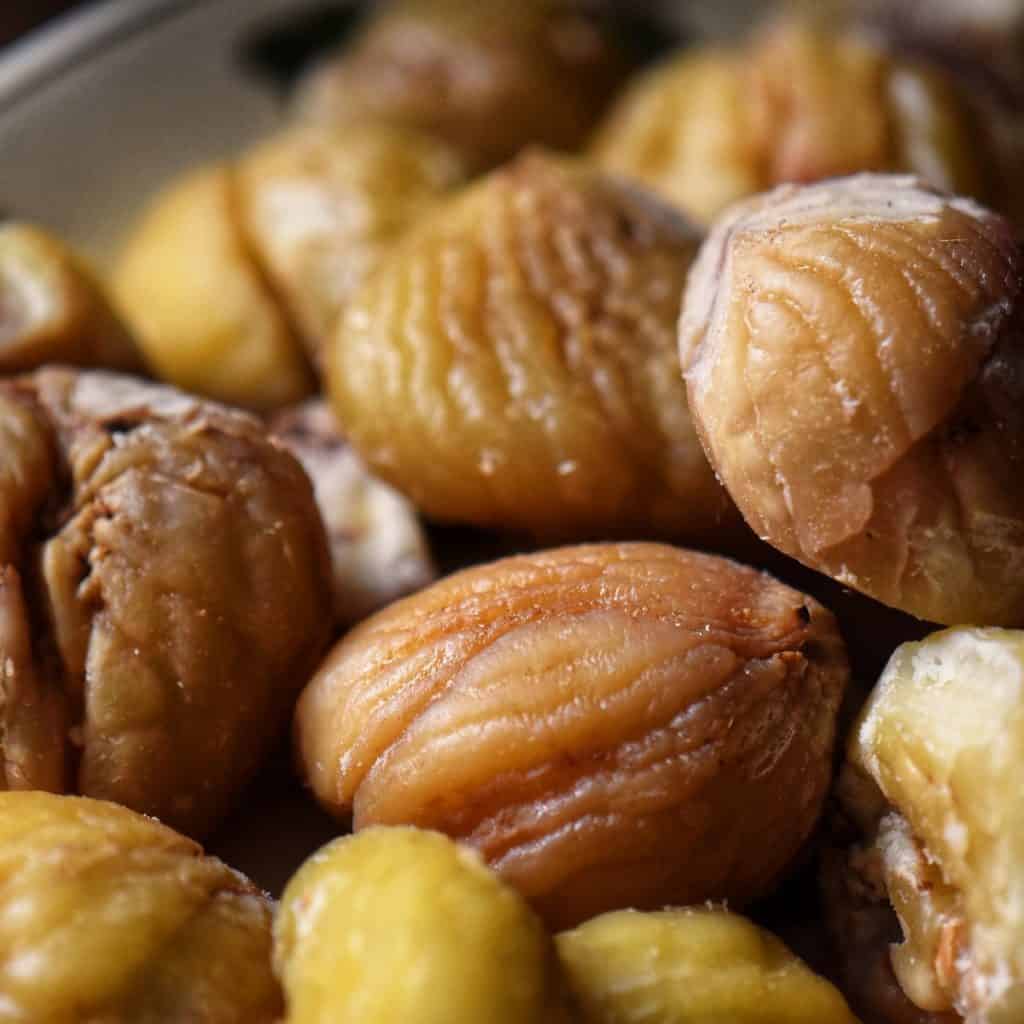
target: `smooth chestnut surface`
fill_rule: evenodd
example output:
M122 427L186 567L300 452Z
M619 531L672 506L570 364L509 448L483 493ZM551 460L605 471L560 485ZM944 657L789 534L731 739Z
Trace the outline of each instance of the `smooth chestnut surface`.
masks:
M287 723L293 700L310 675L329 635L331 597L326 540L308 480L296 460L268 440L258 420L169 389L106 373L48 369L0 384L0 788L70 791L123 803L198 836L217 824Z
M336 646L302 696L294 719L297 755L315 795L327 808L359 829L375 824L411 824L442 831L473 846L553 924L561 927L617 907L693 903L714 897L742 904L769 889L787 867L816 822L830 775L836 715L848 673L845 652L833 618L820 604L761 573L717 557L659 545L633 543L570 547L500 561L458 573L382 611L353 630Z
M406 493L427 516L443 521L527 531L536 535L577 540L638 533L719 542L737 532L739 517L707 464L688 411L674 340L682 291L699 239L688 223L662 203L579 164L535 153L527 155L435 209L397 244L345 310L328 357L329 396L345 432L373 471Z
M1024 620L1024 253L1008 222L968 200L950 197L908 177L864 175L808 187L787 187L738 205L712 231L690 276L679 341L692 410L713 466L754 531L775 547L849 586L921 618L938 623L1010 624Z
M0 801L0 1020L55 1024L101 1021L116 1024L186 1021L196 1024L269 1024L280 1019L283 1001L271 967L271 902L244 877L203 852L197 844L153 820L113 804L90 799L33 792L3 792Z

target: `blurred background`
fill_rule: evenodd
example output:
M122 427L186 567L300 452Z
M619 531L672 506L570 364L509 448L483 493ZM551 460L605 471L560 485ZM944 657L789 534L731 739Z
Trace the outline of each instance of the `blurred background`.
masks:
M32 28L73 7L84 6L90 0L6 0L0 7L0 45L9 42Z

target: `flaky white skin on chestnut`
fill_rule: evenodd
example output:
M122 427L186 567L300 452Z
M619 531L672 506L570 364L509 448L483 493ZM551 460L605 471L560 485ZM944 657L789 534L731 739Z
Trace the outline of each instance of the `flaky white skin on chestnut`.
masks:
M803 188L787 186L733 207L710 233L689 280L680 330L681 355L692 412L713 465L746 519L762 538L806 564L895 607L935 622L1006 625L1024 622L1024 253L1008 222L970 201L938 193L909 176L862 175Z

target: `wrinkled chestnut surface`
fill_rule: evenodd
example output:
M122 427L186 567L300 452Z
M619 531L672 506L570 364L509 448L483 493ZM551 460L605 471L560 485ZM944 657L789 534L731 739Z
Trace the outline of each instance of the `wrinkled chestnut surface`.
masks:
M279 1019L282 998L271 970L271 904L247 879L202 852L195 843L150 819L113 804L81 798L38 793L0 793L0 1020L55 1024L163 1024L188 1021L194 1024L268 1024Z
M875 905L893 906L905 940L891 949L891 965L905 994L921 1009L938 1013L956 1011L971 1024L1008 1024L1019 1019L1024 1005L1024 885L1024 843L1019 794L1024 758L1024 633L1012 630L959 628L937 633L920 643L901 646L892 657L849 740L848 759L839 792L845 810L864 838L847 853L848 868L853 879L866 879Z
M327 637L331 615L326 543L308 480L295 460L266 439L256 419L175 392L111 374L47 370L0 384L0 787L72 791L124 803L198 836L215 825L279 732Z
M265 411L296 402L314 391L315 378L297 331L256 256L253 242L245 233L239 177L233 165L220 165L197 170L172 183L149 203L118 257L112 281L117 306L134 330L150 364L160 378L185 389L226 403Z
M94 279L66 246L42 230L25 223L0 223L0 373L7 374L30 370L51 363L139 372L144 370L141 354Z
M577 164L530 153L437 209L401 240L346 309L328 359L329 396L346 433L374 471L410 496L424 513L439 520L528 531L573 540L628 532L717 539L736 530L738 517L707 464L690 418L674 343L680 298L698 238L688 224L660 203Z
M937 623L1010 624L1024 620L1024 255L1008 223L967 200L950 198L910 178L866 175L804 188L787 187L737 206L710 234L689 281L679 336L691 407L713 466L753 529L765 540L808 565L895 607Z
M299 460L314 486L316 501L327 531L333 574L335 617L338 625L350 625L394 600L430 584L437 576L424 530L412 505L391 487L374 477L342 436L325 402L315 399L278 415L270 423L271 434Z
M816 820L829 777L835 718L847 674L845 653L831 615L813 600L753 570L719 558L653 544L606 544L562 549L513 558L458 573L366 620L337 645L301 697L294 727L299 758L317 799L340 816L352 815L354 826L403 823L438 829L472 845L554 925L569 925L606 909L684 904L717 897L741 904L766 891L791 862Z
M879 44L853 33L832 31L795 19L773 24L742 45L686 53L638 80L611 111L592 148L594 159L604 170L638 179L703 224L710 224L730 203L786 182L811 182L864 171L911 171L937 186L994 201L999 198L990 165L994 159L973 123L973 112L954 80L938 67L889 54Z
M559 0L398 0L376 15L350 49L313 71L300 90L297 106L301 117L341 126L362 121L383 121L427 131L457 146L477 168L493 167L534 143L572 151L581 145L630 67L620 36L576 5Z
M292 131L263 144L239 161L237 178L241 216L255 256L270 277L277 295L284 303L315 361L348 297L376 266L385 250L443 194L462 181L466 171L457 153L443 142L409 130L373 124L320 131Z

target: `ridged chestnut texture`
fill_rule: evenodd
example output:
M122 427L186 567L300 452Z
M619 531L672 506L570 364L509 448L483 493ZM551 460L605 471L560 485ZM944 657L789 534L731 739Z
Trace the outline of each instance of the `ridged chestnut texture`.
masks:
M848 1024L858 1024L838 991L823 978L816 975L777 939L743 918L720 909L704 907L649 913L624 911L603 915L557 937L557 949L572 992L588 1024Z
M551 938L519 894L490 872L476 853L439 834L412 828L375 828L330 843L308 859L286 887L274 928L274 963L286 993L287 1024L569 1024Z
M1021 1019L1024 1002L1024 817L1020 797L1024 760L1024 631L956 628L898 649L881 677L849 741L848 762L840 791L847 812L864 833L865 842L852 848L846 865L852 874L865 878L893 905L905 939L890 952L895 973L908 997L925 1011L958 1013L970 1024L1011 1024Z
M352 47L313 71L301 87L296 108L301 118L342 127L365 121L391 123L426 131L454 145L479 169L490 168L516 155L525 145L538 144L571 151L581 146L631 66L621 43L623 36L576 3L556 0L398 0L374 16Z
M400 241L344 314L327 362L330 398L347 434L373 470L410 496L423 512L440 520L519 529L567 540L631 532L716 539L736 529L739 518L708 466L689 415L675 347L675 332L683 286L699 240L688 224L659 202L575 163L531 153L438 208Z
M268 441L258 420L169 390L106 373L45 370L0 383L0 766L0 788L70 791L123 803L198 836L211 830L288 722L293 700L310 675L327 639L331 616L327 545L309 482L296 460Z
M972 124L972 111L954 80L938 67L892 56L877 44L853 33L830 31L794 19L770 26L743 46L685 53L638 80L612 110L591 148L594 159L604 170L637 179L702 223L710 224L730 203L786 182L809 182L865 171L906 171L921 175L933 185L995 201L989 165L994 158Z
M333 130L294 130L268 141L243 157L238 164L239 203L245 232L277 295L283 302L315 362L332 331L344 303L381 260L382 255L420 216L465 177L465 167L454 149L439 140L405 129L372 124Z
M607 544L567 548L512 558L458 573L366 620L337 645L303 694L296 712L296 742L301 763L317 798L338 816L352 815L354 827L402 823L437 829L476 847L500 875L520 889L551 925L568 926L604 910L727 899L739 905L765 892L776 882L814 826L829 779L836 713L847 676L845 653L832 616L816 602L763 574L717 557L654 544Z
M713 465L750 524L763 539L814 568L895 607L936 623L1012 624L1024 619L1024 255L1008 223L967 200L948 197L906 177L861 176L805 188L787 187L735 207L713 230L691 275L681 325L681 352L692 408Z
M425 532L413 505L391 487L374 477L342 436L325 401L313 400L278 414L269 424L271 435L299 460L314 486L314 493L329 540L333 578L335 619L339 626L351 625L394 600L428 585L437 577Z
M152 820L115 805L83 798L37 793L0 793L0 1021L40 1024L163 1024L188 1021L192 1024L269 1024L279 1019L283 1001L271 967L271 903L247 879L204 853L195 843Z
M48 363L54 363L137 372L145 370L140 352L92 276L64 244L33 225L22 223L0 224L0 373L7 374L30 370Z

